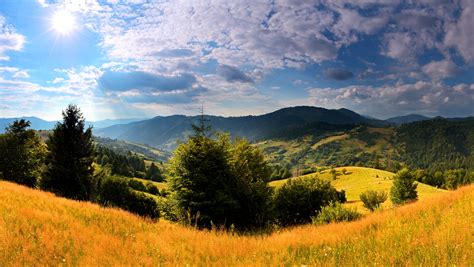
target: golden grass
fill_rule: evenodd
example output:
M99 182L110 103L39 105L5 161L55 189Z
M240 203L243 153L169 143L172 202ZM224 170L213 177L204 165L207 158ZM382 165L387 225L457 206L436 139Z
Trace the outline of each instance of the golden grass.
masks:
M349 138L349 134L345 133L344 134L336 135L331 136L323 139L319 141L313 145L312 144L312 149L315 149L322 145L336 141L344 140L345 139Z
M285 230L266 236L241 236L220 232L199 231L163 221L155 222L145 220L120 210L105 208L89 203L73 201L57 197L51 194L6 182L0 182L0 266L62 265L67 266L109 266L206 265L222 266L247 265L257 266L280 265L353 265L364 266L373 265L444 266L448 265L467 266L474 264L473 249L474 223L473 212L474 186L470 186L399 208L369 215L357 222L316 226L305 226Z
M340 167L335 169L339 175L338 175L336 180L333 180L331 174L328 169L322 173L310 174L301 177L307 177L312 175L316 175L320 178L331 182L334 187L339 190L345 190L348 202L347 205L357 207L359 211L368 211L363 208L363 204L360 200L359 195L366 190L384 191L389 194L393 181L394 173L382 170L372 168L360 167ZM421 183L418 183L417 191L420 200L431 196L435 194L446 192L446 190L439 189L432 186ZM274 181L270 183L271 186L280 187L289 179L283 179L285 180ZM392 204L389 198L383 205L383 207L391 207ZM346 169L347 173L346 175L341 174L343 169Z

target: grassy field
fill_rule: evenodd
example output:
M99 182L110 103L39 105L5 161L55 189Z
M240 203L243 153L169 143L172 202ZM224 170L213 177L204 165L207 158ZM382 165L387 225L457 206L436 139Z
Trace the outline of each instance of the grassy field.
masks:
M472 266L474 259L472 247L474 234L473 221L474 186L465 187L453 192L437 195L406 206L369 215L357 222L316 226L304 226L280 231L267 236L242 236L216 231L199 231L163 221L154 222L140 218L123 211L100 207L91 203L79 202L56 197L51 194L6 182L0 182L0 266L62 265L67 266L108 266L113 265L132 266L183 265L212 265L216 266L237 265L300 265L304 264L319 265L421 265L428 266L441 265Z
M341 167L335 169L338 175L336 180L333 180L329 169L321 173L309 174L301 177L306 177L316 175L322 179L330 181L333 186L339 190L345 190L349 206L356 206L361 211L365 211L359 198L360 193L369 190L385 191L388 194L392 185L394 173L371 168L357 167ZM431 196L435 194L446 192L446 190L439 189L422 183L418 183L417 192L418 190L419 199L423 199ZM283 179L285 180L274 181L270 183L271 186L280 187L289 179ZM389 198L383 205L383 207L388 207L393 206ZM342 169L346 169L347 173L342 175Z

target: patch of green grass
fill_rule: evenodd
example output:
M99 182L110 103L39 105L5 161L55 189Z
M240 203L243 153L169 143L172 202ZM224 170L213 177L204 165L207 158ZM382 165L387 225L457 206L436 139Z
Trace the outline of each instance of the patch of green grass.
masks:
M385 191L389 194L393 181L394 173L382 170L362 167L340 167L335 169L338 175L336 180L333 180L329 169L321 173L315 173L301 176L304 177L315 175L324 180L330 181L335 188L339 190L345 190L348 203L349 206L355 206L359 209L364 210L362 202L360 200L359 195L363 192L367 190ZM439 189L419 182L417 188L419 199L427 198L435 194L446 192L446 190ZM289 179L285 179L271 182L270 185L277 188L281 187ZM390 207L393 205L389 199L381 206L384 207ZM346 175L342 174L342 169L346 169L347 173Z

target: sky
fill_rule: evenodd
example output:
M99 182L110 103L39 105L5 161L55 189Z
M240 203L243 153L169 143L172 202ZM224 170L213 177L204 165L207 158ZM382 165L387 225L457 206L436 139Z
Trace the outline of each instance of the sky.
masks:
M430 116L464 117L474 115L474 0L449 0L386 1L364 0L355 1L335 0L241 0L183 1L105 0L0 0L0 117L36 116L48 120L59 119L64 108L70 103L79 105L88 120L127 118L145 118L175 114L197 115L202 104L206 114L233 116L267 113L287 106L308 105L334 109L347 108L362 114L384 119L389 117L414 113Z

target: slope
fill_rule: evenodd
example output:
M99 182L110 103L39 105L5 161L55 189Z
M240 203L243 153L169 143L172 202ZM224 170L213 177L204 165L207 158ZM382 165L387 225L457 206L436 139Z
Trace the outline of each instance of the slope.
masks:
M332 175L329 170L322 171L321 173L315 173L302 176L300 177L307 177L312 175L316 175L320 178L331 182L334 187L339 190L345 190L348 203L352 206L356 206L359 210L363 210L363 205L359 197L360 193L369 190L383 191L389 194L393 181L394 173L386 171L371 168L359 167L340 167L334 169L337 175L337 179L333 180ZM439 189L432 186L421 183L418 183L417 191L418 193L419 199L425 199L430 197L435 194L446 192L446 190ZM274 181L270 183L271 186L280 187L289 179L283 179L285 180ZM393 206L389 198L382 206L387 207ZM343 174L343 170L346 170L346 174Z
M385 125L386 122L364 117L356 113L346 109L332 110L315 107L301 106L281 109L271 113L257 116L228 117L212 116L205 116L214 130L228 132L233 136L244 137L252 141L260 140L275 137L281 138L286 133L295 134L293 133L306 130L321 129L325 131L330 131L351 128L347 125L353 126L362 124L377 125ZM165 117L156 117L152 119L132 123L124 125L116 125L95 131L95 134L100 136L146 144L171 150L176 146L176 142L185 138L191 132L191 124L196 123L200 116L192 116L174 115Z
M246 265L261 266L266 265L357 265L362 266L375 265L456 265L465 266L473 264L472 238L474 231L472 227L472 205L474 201L474 186L467 187L396 209L370 215L357 222L327 225L319 227L307 226L284 230L265 236L242 236L218 232L199 231L162 221L152 222L115 209L103 208L93 204L68 200L56 197L51 194L0 181L0 265L5 266L21 265L110 266L118 265L125 266L189 265L195 264L224 266Z

